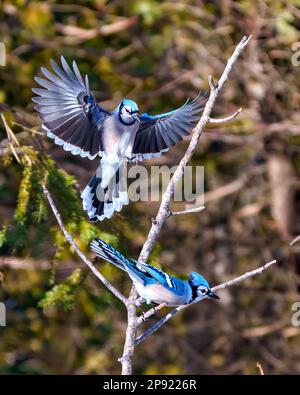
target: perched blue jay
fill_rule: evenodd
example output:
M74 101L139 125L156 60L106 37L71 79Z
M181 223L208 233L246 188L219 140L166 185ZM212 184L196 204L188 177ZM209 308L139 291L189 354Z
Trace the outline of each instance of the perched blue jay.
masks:
M127 272L134 284L139 295L149 304L153 303L160 304L164 303L169 306L177 306L187 304L207 298L219 299L219 297L211 291L208 283L203 276L195 272L190 272L190 277L188 281L184 281L168 274L147 263L138 262L132 259L131 262L127 259L114 248L102 240L98 238L91 242L91 249L101 258L113 264L119 268Z
M73 154L93 159L98 155L102 158L97 171L81 194L84 209L92 221L102 220L111 217L114 211L120 211L123 205L128 204L128 195L120 179L120 168L127 161L136 161L158 156L180 141L190 133L195 123L200 117L200 113L203 108L203 101L201 96L177 109L163 114L153 116L146 114L139 115L139 109L136 103L129 99L123 99L112 112L98 105L89 87L88 76L82 77L74 60L72 71L65 59L61 57L62 69L51 59L51 64L55 74L42 67L41 70L46 79L35 77L36 82L44 89L32 88L33 92L38 95L31 100L38 104L34 107L39 113L42 123L42 127L50 138L57 144Z

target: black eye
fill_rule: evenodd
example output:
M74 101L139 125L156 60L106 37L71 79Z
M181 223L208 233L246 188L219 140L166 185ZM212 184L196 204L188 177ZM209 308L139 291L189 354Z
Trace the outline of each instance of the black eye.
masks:
M206 288L200 288L200 292L203 294L206 294L207 290Z

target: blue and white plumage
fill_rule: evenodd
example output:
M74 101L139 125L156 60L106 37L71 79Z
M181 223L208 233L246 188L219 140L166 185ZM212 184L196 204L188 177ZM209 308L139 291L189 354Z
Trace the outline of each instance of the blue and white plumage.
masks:
M114 248L110 245L102 240L98 238L91 242L91 249L95 252L97 256L113 264L119 268L127 272L134 283L138 293L148 304L153 303L159 304L164 303L169 306L177 306L187 304L207 298L220 299L217 295L212 292L208 283L203 276L195 272L191 272L188 281L184 281L166 273L149 264L138 262L132 259L128 260Z
M73 154L93 159L100 155L101 159L98 170L82 193L83 207L87 212L90 219L96 221L111 217L114 211L120 211L123 205L128 203L128 197L126 189L120 183L120 167L127 161L136 161L158 156L180 141L190 133L203 108L203 97L199 96L193 101L187 102L180 108L166 113L153 116L146 114L139 115L139 109L136 103L129 99L123 99L119 105L111 112L98 105L89 87L88 76L83 79L74 60L72 70L65 59L61 57L62 69L51 59L51 64L54 74L42 66L41 70L46 79L35 77L36 82L43 88L33 88L33 92L38 95L32 99L36 104L35 108L39 113L42 123L42 127L49 138L53 139L55 143Z

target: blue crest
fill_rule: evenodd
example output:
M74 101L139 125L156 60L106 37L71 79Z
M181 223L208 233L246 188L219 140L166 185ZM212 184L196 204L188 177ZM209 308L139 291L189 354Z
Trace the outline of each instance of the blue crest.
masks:
M191 272L190 275L190 279L189 281L191 285L197 287L202 285L207 287L210 288L208 283L204 277L196 272Z
M133 100L129 99L128 100L127 98L122 100L122 105L125 106L131 107L133 113L134 112L138 112L139 110L138 106Z

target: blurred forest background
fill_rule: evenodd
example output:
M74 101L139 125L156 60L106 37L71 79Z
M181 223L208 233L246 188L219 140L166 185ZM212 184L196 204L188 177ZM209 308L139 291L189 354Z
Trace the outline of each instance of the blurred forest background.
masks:
M209 126L202 136L193 165L205 165L206 209L200 213L168 218L149 261L182 276L193 270L201 272L213 286L279 257L281 262L270 271L220 293L221 301L205 301L192 307L166 325L136 349L134 371L139 374L217 374L258 374L255 362L260 362L266 374L300 373L300 329L291 325L292 304L300 299L300 245L289 246L289 242L300 233L299 209L300 133L300 68L292 63L292 45L299 40L300 1L221 0L217 1L187 0L133 0L49 1L3 0L0 5L0 41L4 42L7 50L7 65L0 68L0 103L2 114L0 122L0 299L7 306L7 327L0 327L0 374L104 374L121 372L117 358L121 355L126 327L126 313L122 305L85 269L64 238L42 194L41 184L46 181L69 231L85 253L93 258L88 247L89 241L98 234L130 256L137 258L159 203L132 203L110 220L93 225L89 224L82 210L79 194L97 167L97 162L72 156L44 136L31 100L35 77L42 66L49 67L51 57L58 61L61 53L70 61L75 59L82 73L88 73L93 92L100 103L112 110L123 96L136 100L143 112L163 112L179 106L202 90L208 90L207 75L220 76L227 59L243 35L253 33L254 37L239 60L214 109L213 117L223 117L243 106L243 113L230 124ZM97 266L123 293L128 294L131 284L127 276L108 264L98 261ZM187 146L187 140L158 159L145 162L148 167L155 164L177 165ZM183 203L174 203L175 209L183 209Z

